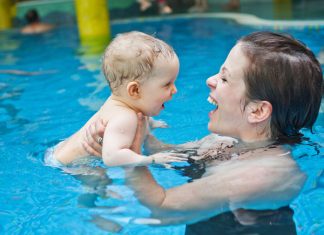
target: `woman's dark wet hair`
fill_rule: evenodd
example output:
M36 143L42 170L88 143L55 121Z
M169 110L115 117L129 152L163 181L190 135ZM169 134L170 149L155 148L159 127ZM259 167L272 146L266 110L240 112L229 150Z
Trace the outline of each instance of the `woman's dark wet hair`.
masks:
M31 23L39 22L40 21L38 13L35 9L31 9L33 10L29 10L25 15L25 17L26 21L30 24Z
M270 102L273 110L270 123L271 133L271 137L275 139L284 139L301 136L299 132L301 128L307 128L312 129L318 115L322 97L323 83L323 76L320 64L311 50L302 43L290 36L269 32L256 32L241 38L239 41L243 52L251 62L247 69L246 67L244 80L246 87L246 92L247 102L262 100Z

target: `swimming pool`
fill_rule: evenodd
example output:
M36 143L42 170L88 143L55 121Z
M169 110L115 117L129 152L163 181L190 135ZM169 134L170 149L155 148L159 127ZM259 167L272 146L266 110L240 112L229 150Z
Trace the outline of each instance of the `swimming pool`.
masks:
M90 198L92 192L76 178L57 169L45 166L43 160L44 151L75 131L97 110L109 94L108 88L100 71L100 55L93 55L85 48L79 46L76 27L62 27L44 35L22 36L14 32L0 32L0 70L11 70L37 71L44 73L37 75L17 75L0 74L0 109L1 113L0 126L0 182L0 233L14 234L106 234L113 231L123 234L184 234L185 225L154 227L146 225L150 213L148 209L138 203L131 190L125 186L123 169L119 168L108 169L109 183L107 188L113 192L109 198L98 198L95 206L85 206L79 202L85 198ZM133 30L137 30L156 35L173 46L179 56L181 64L180 74L176 83L179 91L158 118L166 121L171 128L155 131L156 135L163 140L172 143L181 143L205 136L208 132L206 128L210 106L206 100L208 91L204 80L217 71L237 39L241 36L262 28L242 26L230 20L206 18L179 18L153 21L116 22L112 26L112 34ZM324 234L324 214L323 210L324 186L324 152L324 108L322 103L321 112L315 126L315 134L304 131L306 137L302 144L295 147L294 157L309 177L302 194L290 205L294 212L294 218L298 234ZM283 30L305 42L323 62L323 43L324 33L323 28L305 28ZM188 181L188 177L181 175L178 171L154 167L151 168L159 183L166 187L178 185Z

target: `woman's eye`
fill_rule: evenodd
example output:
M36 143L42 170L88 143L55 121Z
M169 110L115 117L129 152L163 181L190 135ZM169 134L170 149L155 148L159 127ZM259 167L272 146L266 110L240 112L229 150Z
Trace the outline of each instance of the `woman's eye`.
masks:
M227 82L227 79L223 76L222 75L220 79L223 81L221 82Z

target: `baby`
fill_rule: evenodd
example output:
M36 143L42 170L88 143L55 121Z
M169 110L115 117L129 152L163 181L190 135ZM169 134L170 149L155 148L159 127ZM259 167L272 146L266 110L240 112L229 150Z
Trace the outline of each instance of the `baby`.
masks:
M108 166L147 165L153 163L159 164L183 160L179 157L171 153L159 153L148 156L144 156L135 152L130 149L136 132L137 124L137 113L141 112L144 115L148 117L157 115L165 108L164 104L172 98L177 91L175 83L179 70L179 60L173 49L163 41L143 33L134 31L117 35L107 48L103 57L103 72L109 84L111 90L111 94L100 109L81 129L66 140L62 142L54 149L53 156L58 161L63 164L69 164L75 160L88 155L84 148L79 148L82 143L82 137L90 124L101 119L108 124L105 131L103 140L97 140L103 144L102 154L103 162ZM149 133L149 127L148 118L146 118L142 142Z

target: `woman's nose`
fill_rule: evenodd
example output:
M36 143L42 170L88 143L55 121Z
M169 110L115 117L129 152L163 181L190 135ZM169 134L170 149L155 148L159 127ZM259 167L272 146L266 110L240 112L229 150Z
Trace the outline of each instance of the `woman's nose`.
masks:
M212 89L215 89L217 85L217 73L216 75L209 77L206 81L207 86Z

